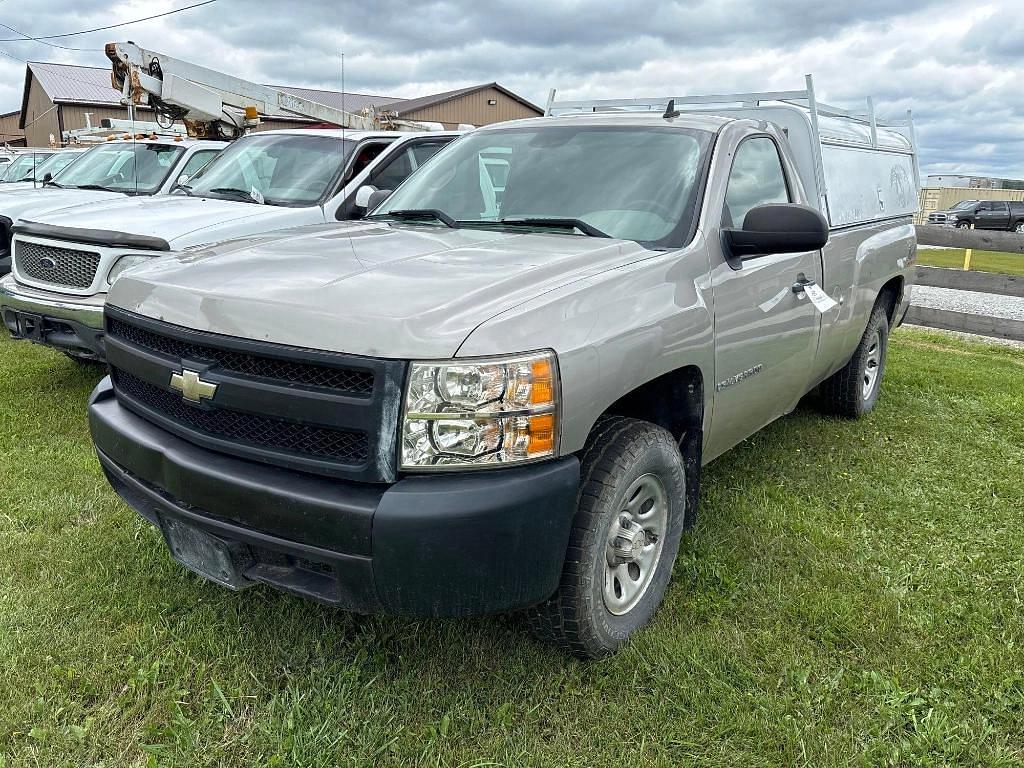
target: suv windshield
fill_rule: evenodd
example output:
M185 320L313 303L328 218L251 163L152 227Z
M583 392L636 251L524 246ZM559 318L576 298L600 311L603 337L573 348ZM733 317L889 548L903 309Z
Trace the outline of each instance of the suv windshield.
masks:
M32 180L33 168L37 169L54 153L50 152L44 152L42 153L28 153L20 155L8 165L2 178L3 182L15 182L25 180Z
M66 168L55 181L62 187L97 188L126 193L153 194L158 190L184 151L184 147L179 144L167 144L119 142L101 145L87 152L76 162Z
M54 177L73 162L81 157L83 153L69 151L67 152L62 152L52 155L36 166L35 173L35 178L39 180L43 179L48 172ZM32 174L30 170L22 180L27 181L32 181Z
M255 203L299 207L315 205L331 188L355 142L330 136L289 134L255 134L240 139L226 149L188 181L188 191L193 195Z
M418 211L440 211L457 225L500 229L505 227L545 229L544 219L550 219L554 228L631 240L654 247L683 245L694 215L699 171L713 135L709 132L660 126L546 125L534 123L515 128L476 131L458 140L412 176L372 216L401 218ZM419 218L417 222L434 223L438 219Z

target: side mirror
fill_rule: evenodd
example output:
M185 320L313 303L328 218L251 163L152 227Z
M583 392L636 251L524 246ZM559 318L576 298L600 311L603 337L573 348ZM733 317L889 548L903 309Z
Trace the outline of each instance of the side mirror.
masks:
M356 192L354 200L354 205L358 208L366 210L373 193L378 192L377 188L371 185L362 185Z
M723 229L721 234L728 263L734 269L739 269L744 260L766 255L811 251L823 249L829 238L829 228L827 222L820 212L810 207L797 204L767 204L753 207L745 216L742 229Z
M392 190L382 189L384 190L375 190L369 197L366 207L367 213L371 212L381 205L392 194Z

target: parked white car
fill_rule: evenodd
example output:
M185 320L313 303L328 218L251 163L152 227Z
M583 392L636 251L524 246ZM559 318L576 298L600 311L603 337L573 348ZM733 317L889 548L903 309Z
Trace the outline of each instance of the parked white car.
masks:
M238 140L181 186L182 193L159 198L135 198L22 216L13 231L13 274L0 281L0 311L10 334L56 348L77 359L103 360L103 305L109 287L123 271L166 253L294 227L362 217L373 189L395 189L404 179L461 132L373 132L302 129L253 133Z
M172 138L109 141L89 150L74 163L45 185L8 194L0 194L0 276L11 270L11 244L13 224L22 216L35 216L76 206L137 196L141 197L169 194L183 177L199 170L224 148L224 142L179 140Z
M87 152L89 148L70 148L58 151L42 160L34 167L30 167L22 173L20 179L5 179L4 183L0 184L0 192L7 193L39 188L43 183L57 176L71 164Z

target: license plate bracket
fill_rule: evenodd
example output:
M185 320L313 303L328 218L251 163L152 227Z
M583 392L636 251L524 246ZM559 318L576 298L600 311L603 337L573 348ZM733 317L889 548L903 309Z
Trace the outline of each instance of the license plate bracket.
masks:
M44 323L44 319L42 316L19 311L15 313L19 334L25 339L32 341L43 341L45 336Z
M162 517L160 524L166 543L174 559L183 566L202 577L233 590L242 590L254 584L242 575L239 568L239 561L245 558L244 547L227 542L196 527L168 517Z

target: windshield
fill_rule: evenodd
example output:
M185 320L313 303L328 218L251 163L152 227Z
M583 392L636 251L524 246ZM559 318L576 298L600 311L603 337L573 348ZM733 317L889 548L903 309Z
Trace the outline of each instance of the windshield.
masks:
M330 136L289 134L255 134L239 139L188 180L187 190L193 195L255 203L298 207L315 205L331 189L355 142Z
M962 210L970 208L977 204L978 201L974 200L964 200L966 201L961 201L952 207L950 210Z
M15 160L8 164L2 179L5 182L13 182L25 180L32 180L33 168L38 169L48 157L54 153L48 152L42 153L28 153L19 155Z
M66 168L55 181L62 187L98 188L131 194L153 194L158 190L184 150L181 145L119 142L104 144L86 152L75 162Z
M540 125L535 123L516 128L478 131L459 139L411 177L374 214L374 218L423 209L441 211L458 225L500 228L505 226L545 228L540 219L559 220L560 228L626 239L657 247L683 244L694 214L699 169L712 137L708 132L663 126L633 127L591 125Z
M61 171L83 155L79 152L60 152L47 158L36 167L35 178L42 180L48 172L51 176L55 176ZM23 180L32 181L31 170Z

